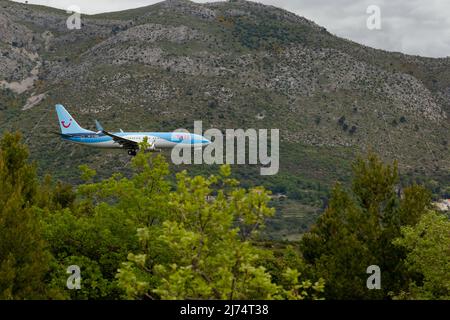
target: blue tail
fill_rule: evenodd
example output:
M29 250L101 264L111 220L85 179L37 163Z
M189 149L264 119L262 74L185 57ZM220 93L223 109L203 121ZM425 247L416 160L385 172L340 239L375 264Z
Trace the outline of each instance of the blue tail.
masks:
M88 133L93 133L93 132L85 129L80 126L76 121L67 111L62 105L58 104L56 106L56 111L58 116L60 128L62 134L67 134Z

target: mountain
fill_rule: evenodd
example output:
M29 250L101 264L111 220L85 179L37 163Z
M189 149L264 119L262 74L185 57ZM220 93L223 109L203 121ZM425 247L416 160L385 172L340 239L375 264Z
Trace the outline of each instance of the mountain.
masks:
M24 132L33 159L37 160L42 173L49 172L60 179L76 181L78 165L86 162L98 170L100 175L129 171L129 157L121 152L105 152L62 143L50 132L58 130L54 107L55 103L63 103L83 126L92 128L97 117L108 130L172 130L176 128L192 128L195 120L203 120L204 128L281 128L280 175L263 179L254 167L236 168L245 183L263 183L275 192L288 193L288 204L278 204L288 212L317 213L331 185L337 180L348 181L351 159L371 148L387 160L398 159L404 177L429 179L441 189L447 187L450 176L449 130L450 126L450 58L434 59L375 50L335 36L313 22L279 8L246 1L236 1L199 4L184 0L171 0L133 10L82 17L82 29L70 31L65 24L69 14L61 10L0 0L0 131L18 129ZM207 171L211 168L191 167L191 171Z

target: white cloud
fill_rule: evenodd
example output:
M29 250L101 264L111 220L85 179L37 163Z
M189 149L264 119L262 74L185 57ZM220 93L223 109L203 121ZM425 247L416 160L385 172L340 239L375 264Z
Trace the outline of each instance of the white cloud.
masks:
M259 0L259 2L276 6L296 13L309 19L326 28L333 34L373 47L390 51L399 51L403 53L434 57L443 57L450 56L450 1L445 0L313 0ZM155 0L95 0L30 0L29 3L40 4L64 9L72 5L78 5L84 13L92 13L116 11L144 6L159 2ZM377 5L381 8L382 30L367 30L366 23L367 17L366 10L369 5ZM201 0L195 2L213 2Z

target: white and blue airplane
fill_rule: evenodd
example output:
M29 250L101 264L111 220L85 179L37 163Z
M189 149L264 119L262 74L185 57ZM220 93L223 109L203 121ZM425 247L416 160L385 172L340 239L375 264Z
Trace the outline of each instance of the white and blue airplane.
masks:
M159 151L162 149L170 149L180 144L187 147L197 148L201 148L212 143L207 139L200 135L181 132L164 133L160 132L125 132L123 131L111 133L103 129L100 123L96 119L97 132L83 129L61 104L56 104L56 111L58 116L61 133L58 133L63 140L91 147L106 148L116 149L117 148L127 150L130 156L136 156L140 144L146 139L149 146L147 151Z

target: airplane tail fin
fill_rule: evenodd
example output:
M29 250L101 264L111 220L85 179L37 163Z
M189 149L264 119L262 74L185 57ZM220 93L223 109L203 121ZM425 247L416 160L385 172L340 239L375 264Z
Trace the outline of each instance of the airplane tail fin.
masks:
M55 108L58 116L60 128L62 134L66 134L87 133L93 133L93 132L85 129L80 126L76 121L67 111L62 104L57 104Z

